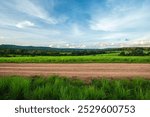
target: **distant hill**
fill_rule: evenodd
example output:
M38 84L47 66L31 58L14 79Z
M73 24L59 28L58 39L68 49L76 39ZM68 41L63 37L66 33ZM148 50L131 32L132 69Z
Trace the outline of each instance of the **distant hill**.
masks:
M111 53L120 53L120 51L122 56L123 55L126 55L126 51L127 51L127 55L133 51L133 52L139 50L140 50L140 52L144 53L144 51L146 51L146 55L149 55L150 48L134 48L136 47L132 48L114 48L98 49L77 49L63 48L59 48L43 47L27 46L10 45L0 45L0 56L4 56L9 57L18 55L23 56L54 56L75 56L92 55L102 54ZM130 54L128 55L133 55L131 54ZM123 51L122 53L121 51L122 51Z
M12 45L2 44L1 46L0 44L0 48L3 49L23 49L36 50L65 50L63 51L70 50L97 50L97 49L88 49L74 48L53 48L49 47L37 46L24 46L16 45ZM98 51L99 50L101 49L98 49Z
M64 56L85 55L89 55L104 54L105 52L104 50L100 49L77 49L63 48L59 48L43 47L27 46L10 45L0 45L0 56L4 56L9 57L18 55L25 56L23 55L32 56L37 56L35 55L40 56Z
M43 47L31 46L27 46L13 45L8 45L2 44L1 46L0 44L0 48L7 49L28 49L35 50L33 49L40 50L48 50L57 49L57 48Z
M27 46L13 45L2 44L1 46L0 44L0 49L18 49L33 50L39 50L54 51L76 51L91 50L96 50L111 51L118 51L127 50L131 50L135 48L143 48L145 50L150 50L150 47L130 47L116 48L112 48L98 49L86 49L72 48L53 48L49 47L35 46Z
M88 49L74 48L54 48L48 47L34 46L27 46L13 45L2 44L1 46L0 44L0 48L3 49L23 49L36 50L61 50L65 51L70 50L68 51L77 50L111 50L111 48L103 49ZM118 48L113 49L115 48L112 49L116 50Z

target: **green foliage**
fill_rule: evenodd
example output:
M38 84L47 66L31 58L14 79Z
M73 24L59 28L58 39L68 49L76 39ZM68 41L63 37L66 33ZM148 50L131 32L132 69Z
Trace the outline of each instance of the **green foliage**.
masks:
M93 56L44 56L28 57L29 56L23 57L0 57L0 63L150 63L150 57L148 56L119 56L115 55L118 53L114 54L104 54Z
M149 51L148 53L149 50L146 49L144 52L144 48L133 48L127 51L123 50L125 51L121 51L119 55L122 56L144 56L149 55Z
M9 45L0 45L0 56L2 57L6 57L23 56L77 56L94 55L101 54L114 53L122 51L126 53L124 54L126 55L134 56L138 56L149 55L150 48L146 47L139 48L135 47L129 48L117 48L95 49L79 49L59 48L42 47L23 46ZM122 53L121 53L119 54L124 56L125 55ZM145 50L148 53L144 53ZM126 52L127 50L127 54Z
M132 99L130 100L137 99L150 99L150 80L146 80L137 78L138 79L134 78L131 80L128 79L124 80L119 80L101 79L97 79L93 80L89 83L79 80L72 80L64 77L52 76L47 78L43 77L36 76L34 77L26 77L12 76L9 76L5 77L1 77L0 80L0 99L49 99L56 100L64 99L62 100L73 99L77 99L81 100L85 99L85 100L110 99Z
M0 45L0 55L1 57L5 57L22 56L76 56L91 55L102 54L106 53L107 50L101 49L64 49L58 48L60 49L55 48L43 47L38 47L22 46L18 46L4 45Z

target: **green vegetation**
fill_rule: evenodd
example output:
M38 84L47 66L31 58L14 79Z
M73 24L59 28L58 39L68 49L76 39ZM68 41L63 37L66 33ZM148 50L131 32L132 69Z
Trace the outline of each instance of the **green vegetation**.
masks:
M150 55L150 51L144 51L144 48L133 48L127 51L123 50L125 51L120 52L120 54L118 55L125 56L143 56Z
M106 53L107 49L75 49L65 48L67 49L63 48L58 48L42 47L37 47L27 46L23 46L7 45L0 45L0 56L3 57L7 57L24 56L70 56L91 55L102 54Z
M120 56L116 55L117 53L113 54L104 54L98 55L92 56L94 55L84 56L44 56L28 57L30 56L22 57L0 57L0 63L150 63L150 56Z
M49 77L47 78L38 76L30 77L9 76L5 76L0 78L0 99L52 99L56 99L60 100L61 99L65 100L70 99L80 99L78 100L87 99L85 100L94 99L145 99L150 99L150 80L143 79L123 80L100 79L99 80L97 79L93 80L89 83L79 80L74 80L62 77L54 76Z
M120 48L102 49L67 49L43 47L22 46L8 45L0 45L0 63L150 63L150 48L147 47L143 48Z
M0 57L8 57L25 56L80 56L91 55L104 54L117 53L121 53L118 55L125 56L139 56L150 55L150 47L141 47L123 48L115 48L97 49L81 49L59 48L41 47L24 46L8 45L0 45Z

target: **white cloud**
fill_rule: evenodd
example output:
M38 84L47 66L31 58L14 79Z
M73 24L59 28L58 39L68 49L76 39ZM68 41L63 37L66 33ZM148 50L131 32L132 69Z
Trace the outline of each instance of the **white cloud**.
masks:
M132 46L145 47L150 47L150 35L146 35L148 36L143 36L141 37L130 41L129 45Z
M82 44L77 44L64 42L50 42L50 43L49 47L58 48L86 48L86 45Z
M101 31L123 31L131 29L133 30L135 29L137 30L145 29L145 27L148 27L147 24L150 19L150 16L148 12L146 11L150 10L149 5L148 5L145 3L141 4L143 5L137 5L135 8L135 5L131 2L133 4L130 4L129 0L128 2L118 3L120 5L116 5L116 2L113 1L115 0L108 0L109 2L108 7L109 9L110 10L103 13L100 13L102 12L93 15L89 25L92 30ZM116 1L118 2L119 2L118 0ZM109 4L112 3L114 4ZM131 5L128 5L129 4Z
M5 39L7 37L1 36L0 35L0 39Z
M45 9L41 4L36 1L26 0L23 1L19 0L12 0L10 1L2 1L2 4L0 4L0 8L1 12L0 11L0 16L3 15L5 19L6 17L7 19L7 16L11 17L16 20L21 19L22 15L24 17L26 16L28 18L38 18L47 23L52 24L57 24L60 20L60 22L65 21L65 17L64 17L61 19L57 18L59 19L54 18L51 14L52 13L46 10ZM49 8L52 8L48 10L51 10L52 12L53 6L54 8L53 4L49 4ZM13 15L17 15L15 14L19 14L19 16L12 17ZM50 2L52 2L51 0ZM4 13L6 14L3 14Z
M127 15L122 17L118 16L110 16L100 19L101 18L97 19L93 20L95 21L91 21L90 27L92 30L107 31L121 31L130 29L139 28L140 28L141 24L145 22L144 16L141 15L137 13L130 14L128 13Z
M115 39L122 39L127 38L128 34L124 33L111 33L107 35L106 34L101 36L102 39L112 39L110 40Z
M52 16L51 15L50 13L46 11L43 7L40 6L40 4L36 3L33 1L31 2L30 0L26 0L22 2L23 1L17 0L15 0L16 5L16 9L21 12L25 13L31 16L39 18L50 24L55 24L59 23L60 20L61 22L65 20L64 16L62 20L61 19L57 19ZM53 4L48 4L50 5L49 8L53 9Z
M131 40L122 42L114 42L116 43L112 42L100 42L95 45L97 48L106 48L110 47L108 48L117 47L150 47L150 37L147 39L144 38Z
M35 26L35 24L29 21L23 21L21 22L20 22L17 24L16 25L17 28L26 28Z
M0 5L0 22L3 26L4 25L14 26L15 23L21 20L30 20L28 19L40 21L50 24L57 24L64 23L68 18L68 17L64 15L60 15L57 18L52 15L53 9L55 5L55 2L53 0L49 1L48 2L49 8L47 11L45 8L42 4L38 3L38 1L26 0L23 1L19 0L14 0L10 1L2 1L2 3Z
M73 34L73 35L78 36L84 35L83 34L83 33L77 24L73 24L72 30Z
M112 47L116 46L115 43L109 42L100 42L95 45L96 47L97 48L101 48Z
M80 47L78 48L86 48L86 45L84 44L79 45Z

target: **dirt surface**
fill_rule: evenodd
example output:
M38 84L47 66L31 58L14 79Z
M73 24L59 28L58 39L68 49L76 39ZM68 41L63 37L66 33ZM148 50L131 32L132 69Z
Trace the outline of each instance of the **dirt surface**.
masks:
M140 77L149 78L150 80L150 64L131 64L113 63L109 63L105 64L101 63L100 64L96 63L95 64L91 63L87 64L26 64L28 63L22 64L7 63L3 63L1 64L0 65L0 76L13 75L29 76L42 75L47 76L52 75L56 75L74 77L78 77L82 79L88 79L101 77L118 78L132 78L137 76Z

